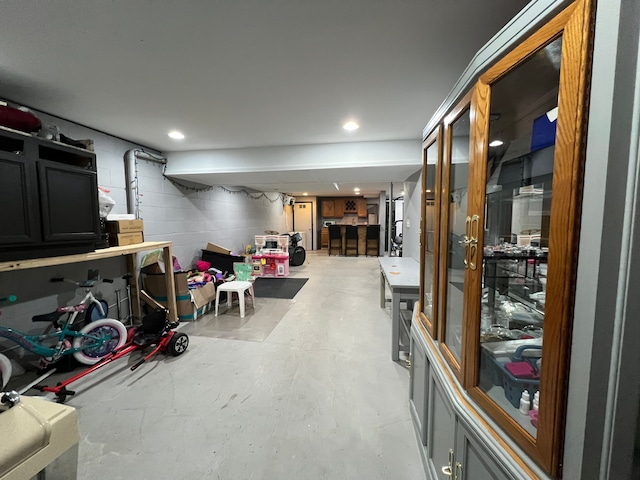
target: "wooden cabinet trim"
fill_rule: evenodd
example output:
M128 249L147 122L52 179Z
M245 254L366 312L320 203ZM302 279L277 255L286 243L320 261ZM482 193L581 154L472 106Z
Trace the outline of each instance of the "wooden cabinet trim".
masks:
M449 253L448 240L445 235L448 230L450 219L448 206L445 209L445 202L450 194L449 187L451 171L452 141L451 126L470 105L473 91L469 91L445 118L444 123L444 150L442 179L439 192L442 217L440 223L442 231L439 247L439 258L448 258ZM460 365L445 345L444 339L446 339L445 331L447 322L446 313L447 283L447 265L444 261L439 270L438 290L439 294L438 307L438 337L441 341L441 348L452 369L458 378L462 377L461 365L464 361L465 353L461 348ZM465 331L463 327L461 345L465 345Z
M434 206L435 210L435 214L434 223L435 227L434 236L434 269L432 281L433 286L432 305L432 318L428 318L421 309L419 318L424 324L432 338L437 339L438 335L437 327L438 323L437 319L438 315L438 289L439 263L440 219L440 198L441 178L443 155L443 129L442 125L438 125L434 131L426 137L422 145L423 153L422 186L421 200L420 245L420 263L421 267L420 276L420 291L419 295L421 300L425 298L424 266L425 264L425 246L427 242L427 232L425 223L426 213L427 179L427 150L435 143L437 147L437 154L435 192Z

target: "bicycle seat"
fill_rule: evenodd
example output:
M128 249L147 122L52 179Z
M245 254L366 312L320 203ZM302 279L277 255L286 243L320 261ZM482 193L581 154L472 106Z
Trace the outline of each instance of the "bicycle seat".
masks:
M60 317L66 313L67 312L61 312L55 311L50 313L33 316L32 319L33 322L56 322Z

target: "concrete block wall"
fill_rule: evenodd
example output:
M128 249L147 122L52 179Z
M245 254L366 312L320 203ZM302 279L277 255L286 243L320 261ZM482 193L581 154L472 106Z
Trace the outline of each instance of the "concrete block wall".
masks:
M163 165L138 159L137 166L141 216L145 222L145 241L172 241L173 252L184 269L188 269L200 257L201 251L209 241L241 253L247 244L253 244L255 235L264 234L265 229L283 232L292 230L290 208L284 209L279 193L244 192L214 187L207 191L195 191L180 187L163 177ZM99 284L93 292L114 306L110 316L115 318L115 289L126 292L126 283L120 277L126 273L126 262L120 258L99 261L97 266L82 264L64 265L0 274L0 296L14 294L18 296L17 304L0 304L0 324L32 333L41 332L46 325L31 323L31 316L52 311L58 306L80 301L83 293L69 284L50 284L49 278L59 276L82 280L86 278L88 268L99 268L102 276L116 279L114 284ZM141 148L151 153L159 153L136 144L41 112L35 112L43 122L56 125L65 136L75 139L92 139L97 157L98 173L98 184L110 190L109 195L116 201L113 213L127 213L125 182L124 155L128 150ZM1 339L0 352L14 343Z

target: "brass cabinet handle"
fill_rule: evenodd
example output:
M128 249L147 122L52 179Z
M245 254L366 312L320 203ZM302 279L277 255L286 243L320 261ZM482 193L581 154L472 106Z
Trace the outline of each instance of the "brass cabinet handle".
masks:
M470 240L473 242L477 244L478 240L479 232L479 217L476 213L471 217L470 224Z
M475 271L477 268L477 263L476 259L477 255L477 248L479 233L479 216L475 213L471 218L467 217L469 224L469 265L468 265L470 269Z
M454 480L463 480L462 471L462 465L460 462L456 462L455 467L455 471Z
M448 476L452 476L453 471L454 453L453 449L449 449L448 456L448 465L446 466L441 467L441 470L444 475ZM461 466L459 462L455 465L456 470L456 474L457 474L457 470L460 465L460 473L461 471ZM454 475L454 479L457 478Z
M471 217L467 216L465 222L465 234L463 238L463 242L465 247L464 261L463 261L465 269L469 268L470 258L470 245L472 240L471 237Z

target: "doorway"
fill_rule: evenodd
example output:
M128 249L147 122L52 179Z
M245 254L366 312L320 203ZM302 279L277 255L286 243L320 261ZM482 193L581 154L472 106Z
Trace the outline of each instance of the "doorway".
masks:
M302 202L300 203L295 203L293 209L293 230L302 234L301 246L306 250L313 250L313 202Z

